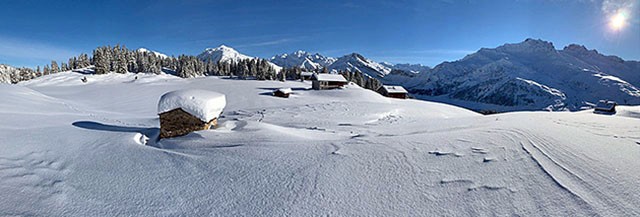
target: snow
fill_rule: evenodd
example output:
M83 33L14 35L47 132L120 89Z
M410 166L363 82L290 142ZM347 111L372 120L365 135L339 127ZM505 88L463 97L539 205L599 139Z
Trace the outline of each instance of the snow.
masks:
M339 58L328 67L329 70L336 71L348 71L352 72L359 71L370 77L380 79L384 77L391 72L390 68L382 64L376 62L372 60L366 58L361 55L356 53L353 53Z
M321 81L326 81L343 82L347 82L347 80L342 75L338 74L316 73L318 74L314 74L315 79Z
M323 67L327 67L337 60L332 57L326 57L318 53L314 54L305 51L299 50L289 54L282 54L273 56L270 60L275 64L280 66L289 68L297 66L298 67L309 70L318 70Z
M157 56L158 57L162 58L164 59L169 57L168 55L155 51L150 50L145 48L141 48L137 49L137 52L144 53L151 53Z
M603 55L594 50L587 50L584 46L570 45L561 50L556 50L552 43L540 40L528 39L523 42L503 45L496 48L484 48L457 61L439 64L428 72L418 74L414 77L403 80L400 76L394 76L393 84L405 86L416 98L427 99L439 98L443 102L464 106L476 103L493 105L501 111L534 110L553 110L557 111L568 110L576 111L595 103L600 99L610 99L623 104L640 105L640 61L625 61L617 57ZM481 109L481 107L466 107L474 109Z
M17 68L8 65L2 64L0 64L0 83L11 83L11 75L17 75L19 72Z
M386 85L381 86L389 93L409 93L401 86L396 86Z
M280 88L276 90L285 94L289 94L293 92L294 91L290 88Z
M0 83L0 215L17 216L432 216L640 216L640 117L640 106L618 106L616 115L598 115L591 112L519 112L485 116L454 106L426 101L390 99L352 84L336 90L310 91L310 82L248 81L214 77L183 79L162 75L144 75L135 81L132 74L85 75L71 72L64 72L13 85ZM227 95L227 103L216 130L197 131L185 136L157 141L158 128L157 103L162 93L185 88L213 91ZM295 89L297 97L284 100L271 96L271 90L282 87ZM90 79L88 83L78 82L84 75Z
M209 48L205 49L202 53L197 56L200 59L204 61L211 61L216 63L219 62L239 62L240 60L253 59L258 59L255 57L251 57L247 55L243 54L239 52L233 48L225 45L220 45L219 47L213 48ZM268 63L278 72L283 68L271 62Z
M215 118L218 118L224 109L226 103L226 99L224 94L211 91L194 89L185 89L168 92L161 96L158 105L158 114L164 113L179 108L205 122L207 122Z

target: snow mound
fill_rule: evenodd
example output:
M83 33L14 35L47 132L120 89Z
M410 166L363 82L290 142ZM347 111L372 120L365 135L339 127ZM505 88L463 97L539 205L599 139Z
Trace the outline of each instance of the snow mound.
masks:
M161 96L158 106L158 114L170 111L179 108L192 115L206 122L218 117L222 112L226 104L226 99L224 94L210 91L194 89L185 89L183 90L179 90L166 93Z

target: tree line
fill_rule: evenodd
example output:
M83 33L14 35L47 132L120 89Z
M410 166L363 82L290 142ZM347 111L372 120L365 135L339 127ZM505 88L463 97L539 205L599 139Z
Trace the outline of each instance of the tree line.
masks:
M65 63L58 64L55 60L41 69L39 65L36 69L24 68L19 68L17 73L11 73L11 82L14 83L64 71L76 70L92 66L95 74L118 73L154 73L159 74L163 72L172 74L184 78L190 78L202 76L229 76L239 79L278 80L299 80L305 69L298 67L284 68L278 72L267 60L258 58L235 61L214 62L210 59L203 60L191 55L181 55L177 57L163 57L151 52L143 52L135 50L130 50L124 46L117 45L113 46L102 46L93 50L92 56L82 53L76 57L72 57ZM359 71L352 72L348 71L339 71L347 80L367 89L377 90L382 84L379 80L364 75ZM312 71L316 73L329 73L328 68L323 68Z

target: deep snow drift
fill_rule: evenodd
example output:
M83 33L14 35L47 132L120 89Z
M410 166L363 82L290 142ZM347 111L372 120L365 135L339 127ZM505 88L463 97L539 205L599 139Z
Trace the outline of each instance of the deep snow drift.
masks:
M640 107L620 107L617 115L594 115L589 111L571 113L523 112L484 116L450 105L420 101L385 98L374 92L350 85L340 90L312 91L308 82L242 81L212 77L185 79L164 75L130 74L86 75L64 72L13 85L0 85L0 215L77 216L113 216L117 215L154 216L200 215L247 216L434 216L468 215L571 216L575 215L638 216L640 212ZM155 142L159 126L156 108L160 96L166 92L185 88L212 90L226 95L227 104L217 129L192 133L186 136ZM274 88L293 88L291 98L272 97L271 93ZM88 83L79 81L87 75Z

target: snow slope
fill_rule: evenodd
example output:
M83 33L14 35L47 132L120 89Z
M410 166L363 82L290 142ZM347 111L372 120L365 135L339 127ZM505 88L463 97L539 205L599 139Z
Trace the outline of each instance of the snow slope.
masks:
M491 105L486 108L504 111L523 110L577 110L591 105L601 99L614 100L622 104L639 105L640 101L640 63L635 61L626 61L614 56L604 56L593 50L588 50L582 46L570 45L561 50L556 50L552 43L540 40L528 39L520 43L506 44L494 49L484 48L457 61L441 63L428 73L421 73L404 84L416 97L431 100L440 100L450 103L456 103L460 101ZM476 109L483 109L483 107L469 107Z
M13 85L0 85L0 209L0 215L71 216L426 216L594 216L640 216L640 130L639 107L621 106L617 115L595 115L588 111L572 113L523 112L484 116L453 106L425 101L390 99L353 85L340 90L312 91L308 82L247 81L213 77L182 79L167 75L135 74L87 75L64 72ZM159 126L156 109L159 97L166 92L183 88L206 89L227 95L227 104L217 129L192 133L183 137L156 141ZM270 92L276 88L293 88L291 98L272 97ZM86 75L89 83L79 82Z

